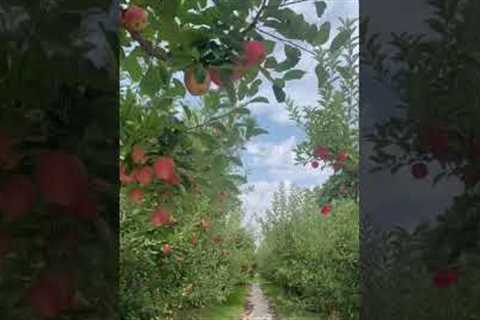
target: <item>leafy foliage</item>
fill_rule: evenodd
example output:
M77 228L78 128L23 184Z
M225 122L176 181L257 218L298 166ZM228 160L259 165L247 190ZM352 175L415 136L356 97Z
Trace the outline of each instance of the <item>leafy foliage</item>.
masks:
M321 215L317 205L314 192L306 190L294 189L287 193L282 185L274 196L272 209L266 212L266 217L262 220L263 234L263 240L258 251L258 267L262 276L285 289L291 300L305 309L329 315L338 313L342 319L358 319L359 295L359 289L358 212L358 206L351 200L338 200L328 218Z

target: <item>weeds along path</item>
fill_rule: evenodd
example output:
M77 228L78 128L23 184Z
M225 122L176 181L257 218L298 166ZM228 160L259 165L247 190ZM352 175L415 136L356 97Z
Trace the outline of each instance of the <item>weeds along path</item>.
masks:
M242 320L274 320L273 313L269 302L258 283L253 283L251 287L250 293L247 302L247 309L245 314Z

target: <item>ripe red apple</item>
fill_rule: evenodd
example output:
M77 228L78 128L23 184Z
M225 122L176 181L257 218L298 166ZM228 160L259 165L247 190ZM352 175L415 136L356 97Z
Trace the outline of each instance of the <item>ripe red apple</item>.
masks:
M171 251L171 246L168 244L164 244L162 248L163 254L166 255L170 253Z
M135 174L135 178L142 186L146 186L150 184L152 182L153 178L153 171L151 167L147 166L137 170Z
M156 160L153 166L156 175L158 179L163 180L170 180L174 174L175 172L175 167L174 160L170 157L161 157Z
M316 169L317 168L319 167L319 162L317 161L312 161L311 164L312 167Z
M459 277L458 272L453 270L448 270L450 271L440 271L436 272L433 278L434 285L439 288L444 288L448 287L457 282Z
M87 171L84 165L76 156L60 151L50 151L42 154L39 159L36 170L36 180L41 193L47 202L64 206L69 206L75 203L77 199L85 194L88 188L88 178Z
M185 71L184 76L184 82L187 89L191 95L198 96L199 96L203 95L209 91L211 81L209 72L205 72L205 77L203 81L204 82L201 82L197 81L195 74L195 67L190 67Z
M23 217L31 211L34 205L35 199L35 189L33 183L27 176L20 175L16 175L7 179L0 188L0 211L6 216L7 220L12 221Z
M135 189L130 190L128 194L129 199L134 202L136 203L140 203L143 201L144 197L144 193L141 189L137 188L133 188Z
M231 81L236 81L241 79L245 74L248 70L248 68L242 64L238 62L228 73L228 80ZM213 83L219 87L223 86L224 84L222 80L220 68L218 67L210 67L208 71L210 78Z
M329 159L330 157L330 152L328 148L323 146L317 146L314 151L314 156L324 161Z
M411 174L417 179L421 179L425 178L428 174L428 169L425 163L416 163L412 165L411 170Z
M122 161L120 164L120 180L122 184L127 185L132 183L135 182L135 178L133 174L128 175L126 171L125 165Z
M143 164L145 163L147 159L145 154L145 150L141 147L138 145L134 145L132 149L132 153L131 156L134 163L139 164Z
M347 152L346 151L342 151L337 154L337 161L343 162L347 160L348 160L349 156Z
M167 210L163 208L160 208L151 214L151 223L155 226L157 227L167 225L171 222L171 216L168 210Z
M148 12L142 8L135 5L133 5L128 8L122 13L121 20L122 24L127 30L135 32L140 32L144 30L148 23Z
M265 60L266 56L266 47L262 41L252 40L254 41L249 41L244 43L243 49L244 61L244 65L249 68L261 64Z
M68 309L72 304L75 292L74 277L70 272L56 273L49 272L43 274L30 289L28 295L28 300L34 312L42 318L55 318Z
M332 209L332 205L330 203L326 203L328 204L323 205L321 209L321 211L322 215L327 216L329 215Z

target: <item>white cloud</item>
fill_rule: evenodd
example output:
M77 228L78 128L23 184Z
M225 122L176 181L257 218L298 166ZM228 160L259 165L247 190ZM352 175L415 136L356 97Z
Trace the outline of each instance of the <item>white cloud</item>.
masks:
M247 167L253 167L259 175L258 177L253 176L254 181L248 185L245 185L241 197L243 204L243 208L246 215L245 219L247 224L255 226L255 216L262 216L266 209L270 208L273 194L280 184L283 183L287 186L296 185L308 188L319 185L326 181L329 176L332 172L329 170L314 169L309 166L296 165L294 149L297 144L297 140L294 135L282 141L277 143L270 141L255 141L247 144L245 153ZM247 186L253 186L254 190L250 191Z

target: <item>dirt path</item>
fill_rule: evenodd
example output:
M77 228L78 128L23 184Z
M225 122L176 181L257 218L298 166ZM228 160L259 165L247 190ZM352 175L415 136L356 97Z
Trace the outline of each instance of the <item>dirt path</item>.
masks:
M263 293L261 287L257 284L252 284L249 296L247 300L246 312L242 319L243 320L274 320L274 319L269 302Z

